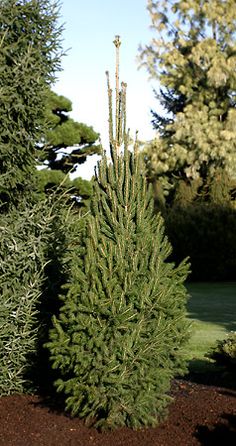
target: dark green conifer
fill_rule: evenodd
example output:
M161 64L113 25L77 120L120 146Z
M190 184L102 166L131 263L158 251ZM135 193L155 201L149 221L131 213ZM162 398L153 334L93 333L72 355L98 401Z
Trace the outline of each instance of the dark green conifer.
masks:
M58 25L59 11L59 3L55 0L0 0L0 155L0 295L1 299L0 314L0 395L35 389L31 372L38 354L38 346L46 311L51 304L45 303L46 286L54 289L49 298L55 297L62 281L63 274L59 268L64 233L64 227L69 227L61 217L63 210L60 202L54 203L53 196L34 205L36 198L32 192L36 175L35 145L45 129L44 107L46 94L50 85L55 79L55 73L60 67L61 39L62 28ZM57 270L55 275L53 267Z
M59 7L57 0L5 0L0 2L0 114L1 118L0 129L0 204L7 210L10 204L25 206L22 202L25 197L27 202L32 201L32 187L34 183L36 169L35 148L36 143L45 131L44 112L47 89L55 80L55 73L60 69L61 47L61 38L62 28L58 25Z
M71 252L71 277L59 316L54 318L48 346L54 368L60 376L55 383L57 390L66 395L66 407L71 413L87 420L96 419L96 426L105 427L155 425L163 417L169 398L168 393L172 377L185 369L184 360L180 350L187 336L188 326L185 307L187 296L184 282L188 273L188 266L185 261L177 268L166 261L172 249L164 233L163 218L159 215L154 217L152 192L148 189L136 142L131 153L128 147L128 136L126 130L126 86L123 82L119 89L119 37L116 35L115 43L117 54L115 116L115 136L113 132L112 97L108 73L110 152L110 159L104 152L97 169L94 194L83 246Z

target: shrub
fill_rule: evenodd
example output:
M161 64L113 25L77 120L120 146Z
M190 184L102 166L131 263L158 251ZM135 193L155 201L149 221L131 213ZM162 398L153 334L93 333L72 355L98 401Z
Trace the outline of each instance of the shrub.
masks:
M61 235L59 229L55 230L55 223L59 227L60 215L55 212L55 207L49 202L43 201L32 207L20 212L13 210L6 215L0 217L1 230L0 235L0 296L1 300L0 311L0 395L26 391L32 391L34 386L32 375L32 371L36 364L39 346L41 344L40 335L45 340L46 327L50 318L49 313L52 309L52 300L54 304L53 312L55 309L55 300L62 283L63 272L59 267L62 247L59 242ZM49 303L47 297L49 288L51 303ZM58 243L55 247L56 239Z
M29 373L29 377L35 388L45 393L54 391L53 386L53 380L55 377L49 363L49 357L48 350L44 348L44 344L49 340L48 335L52 325L52 315L58 315L62 297L66 294L67 284L71 276L71 263L73 260L73 253L81 249L82 245L81 240L82 234L86 224L86 218L78 215L76 205L70 208L66 205L64 197L59 196L54 204L54 214L50 225L50 229L48 239L45 245L45 256L47 263L44 269L44 280L41 295L36 305L37 311L37 323L38 330L37 334L36 351Z
M110 124L111 163L104 152L97 172L91 210L87 223L83 245L72 252L71 273L68 289L58 316L53 318L53 326L47 346L50 352L53 367L60 377L55 383L57 390L66 396L66 408L73 414L90 421L94 418L96 427L105 427L155 425L164 416L169 399L168 393L173 376L186 370L181 348L187 337L188 327L186 316L186 303L187 295L184 282L188 273L188 266L185 261L177 267L167 261L171 247L165 235L162 216L154 216L152 193L147 187L144 171L136 145L132 154L128 149L128 137L124 131L124 154L120 153L123 118L125 118L125 84L117 93L120 102L118 109L123 111L122 116L116 114L116 139L112 134L113 129ZM111 102L111 91L109 86L109 97Z
M230 332L227 337L223 340L219 340L217 343L216 347L212 350L208 356L215 361L216 361L217 364L225 366L229 369L236 369L236 332Z

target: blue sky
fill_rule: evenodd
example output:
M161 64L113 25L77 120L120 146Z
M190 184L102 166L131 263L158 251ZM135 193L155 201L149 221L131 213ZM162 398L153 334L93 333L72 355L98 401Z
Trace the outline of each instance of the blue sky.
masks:
M150 122L151 118L150 108L156 109L157 105L152 89L157 87L156 83L148 81L148 75L144 68L138 70L137 58L139 44L145 45L150 42L152 35L150 28L150 18L146 8L148 0L61 0L61 19L65 24L63 48L69 49L62 61L63 71L58 74L58 80L54 87L56 92L67 97L72 101L73 109L71 115L75 120L93 126L96 131L100 133L103 144L106 148L108 141L108 130L107 121L108 117L106 83L105 71L109 70L111 81L114 87L115 61L115 49L113 42L115 35L120 35L122 43L120 51L120 79L128 83L127 97L127 122L133 136L138 129L140 139L146 140L150 139L155 135ZM80 166L78 173L85 178L90 178L93 173L93 166L97 159L91 159L84 165Z

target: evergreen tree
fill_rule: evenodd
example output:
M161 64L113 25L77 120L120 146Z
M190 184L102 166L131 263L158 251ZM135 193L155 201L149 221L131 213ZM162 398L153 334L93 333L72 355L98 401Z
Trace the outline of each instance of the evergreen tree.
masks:
M55 79L55 73L60 67L60 39L62 28L58 26L59 8L57 1L45 0L0 0L0 14L1 18L0 25L0 113L1 117L0 132L0 203L7 207L9 203L18 204L26 196L28 202L36 170L35 147L36 143L40 138L44 129L44 111L46 92L49 86Z
M57 94L49 89L46 104L46 121L48 128L41 143L38 147L39 160L43 161L46 166L53 170L60 170L66 173L75 171L77 165L85 162L88 156L95 154L100 153L100 145L95 144L100 135L94 131L93 128L79 122L74 121L68 114L72 109L71 101L65 97Z
M65 97L57 94L51 90L48 90L45 113L46 127L43 137L37 147L37 161L45 167L45 169L39 170L36 175L36 188L38 197L45 198L45 195L56 191L59 193L63 192L67 202L69 205L73 201L75 207L80 210L87 212L89 205L89 201L92 194L92 184L88 181L78 178L70 180L68 173L75 172L78 165L86 162L88 156L101 153L101 145L96 143L100 135L84 123L77 122L70 118L69 113L72 109L71 101Z
M141 58L151 77L160 81L160 89L157 96L161 104L159 111L153 113L153 123L158 132L157 137L146 146L144 154L148 179L153 184L156 208L162 211L165 218L166 230L173 247L173 259L177 261L187 254L191 259L193 280L227 280L233 280L235 267L235 252L233 230L233 216L235 205L235 182L236 136L234 123L236 116L235 100L236 86L236 39L236 14L235 1L228 0L224 1L216 0L156 1L148 0L148 6L155 36L150 44L142 49ZM226 243L219 244L223 232L229 235L231 249Z
M40 330L42 329L42 318L37 319L41 310L40 306L46 280L49 284L49 262L57 269L50 291L54 286L54 298L63 275L59 269L59 255L62 251L62 238L64 227L68 228L67 222L61 218L62 206L56 206L52 198L35 203L32 190L36 176L36 155L35 146L45 129L44 120L44 107L46 95L50 85L54 81L56 72L60 67L60 39L62 28L58 26L59 8L57 1L43 0L0 0L0 112L1 116L0 133L0 273L1 280L0 287L1 304L0 309L0 394L7 394L32 389L32 382L28 375L37 355Z
M160 137L153 141L149 148L147 156L155 169L159 170L159 175L167 176L171 173L189 179L206 178L207 174L214 178L215 171L221 168L226 169L231 176L235 173L236 159L236 133L235 129L236 109L236 39L236 9L234 0L212 0L208 1L200 0L173 1L161 0L155 1L149 0L148 5L152 23L152 27L157 33L150 44L141 50L141 59L153 79L159 80L161 87L157 96L164 108L164 114L154 113L154 127L158 129Z
M162 217L154 215L152 195L147 186L141 157L135 143L133 153L128 150L128 136L126 132L126 110L125 106L126 86L123 82L119 87L119 37L116 35L115 43L117 54L115 116L115 137L113 134L112 92L108 77L110 137L110 159L104 152L97 171L91 210L86 224L83 244L71 252L71 276L59 315L53 318L53 328L50 333L49 347L53 367L60 376L55 383L57 390L66 394L66 407L71 413L87 420L96 419L96 426L105 427L155 425L163 416L169 399L170 379L185 368L181 348L187 336L188 327L185 304L187 296L184 281L188 273L188 266L185 261L177 267L167 261L171 248L165 235Z

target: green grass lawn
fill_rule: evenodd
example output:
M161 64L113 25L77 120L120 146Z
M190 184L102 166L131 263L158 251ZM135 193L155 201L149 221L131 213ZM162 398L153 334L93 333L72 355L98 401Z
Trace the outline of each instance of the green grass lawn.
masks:
M188 306L189 317L192 323L191 337L187 347L186 354L192 365L191 368L196 369L206 366L209 361L205 356L215 344L216 340L225 338L228 332L232 331L236 331L236 282L232 283L191 283L187 285L190 296Z

